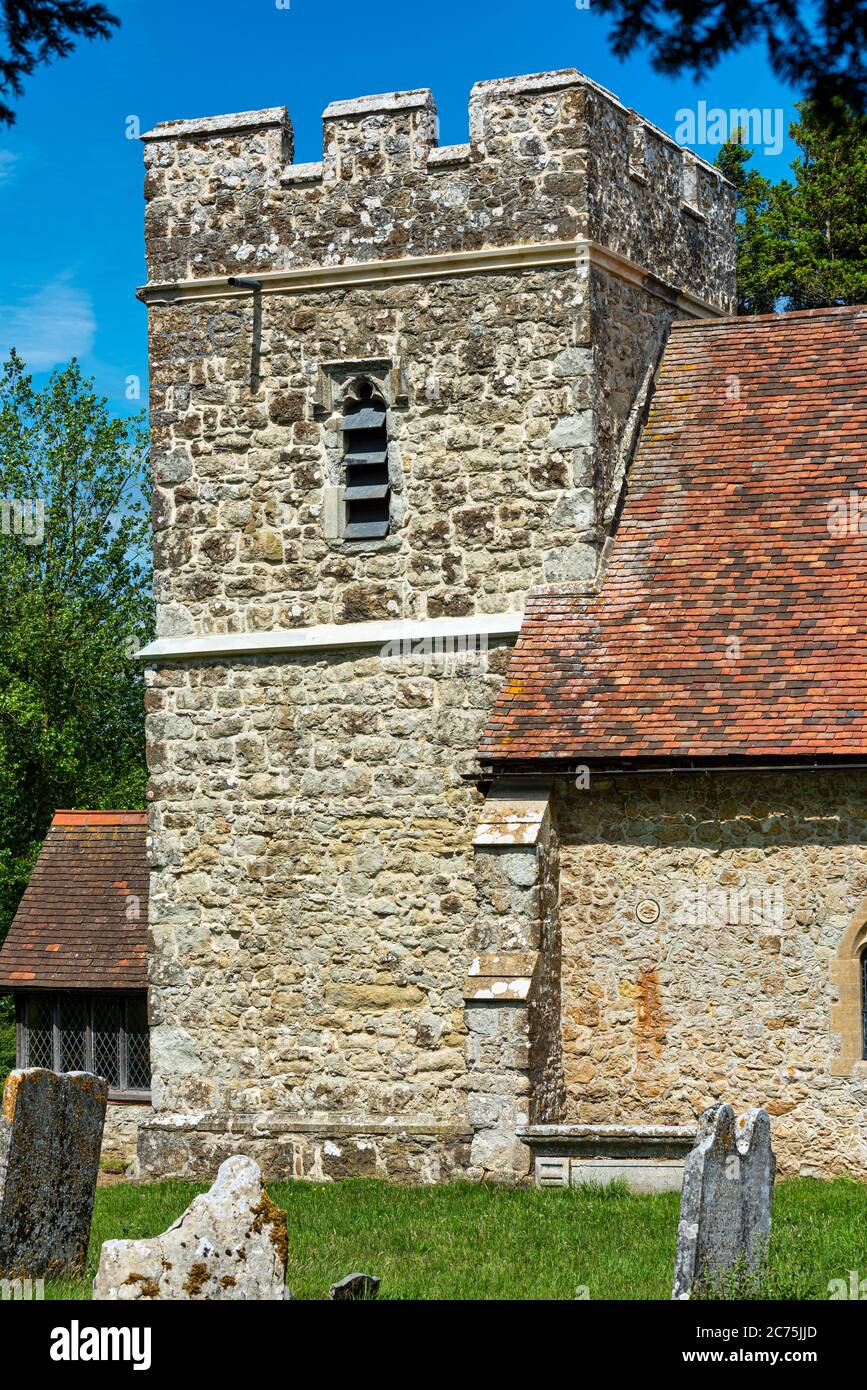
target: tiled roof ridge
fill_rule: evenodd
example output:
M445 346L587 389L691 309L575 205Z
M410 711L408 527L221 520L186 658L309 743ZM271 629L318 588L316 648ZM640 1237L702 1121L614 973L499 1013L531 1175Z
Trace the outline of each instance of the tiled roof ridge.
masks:
M693 330L701 332L733 324L741 325L745 327L770 323L782 323L820 317L867 313L867 304L825 306L816 308L751 315L730 315L705 318L685 318L673 320L670 327L679 331Z
M118 809L93 811L95 810L57 809L52 819L51 826L124 825L147 825L147 810L130 810Z

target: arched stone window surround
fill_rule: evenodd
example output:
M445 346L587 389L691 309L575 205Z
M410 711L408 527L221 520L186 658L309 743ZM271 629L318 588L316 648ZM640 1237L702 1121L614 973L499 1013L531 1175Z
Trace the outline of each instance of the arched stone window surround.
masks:
M394 411L408 403L407 387L400 366L390 358L361 358L324 362L319 366L314 415L322 424L324 449L323 466L323 527L325 538L330 547L343 550L347 545L365 552L398 549L400 545L400 532L406 510L402 463ZM390 493L389 533L380 538L358 541L346 540L345 533L346 521L344 440L341 425L345 409L358 383L363 380L369 382L375 392L385 402L388 439L388 478Z
M831 966L831 980L836 989L836 999L831 1008L831 1029L838 1042L831 1069L833 1075L851 1076L856 1068L862 1066L867 1072L867 1062L865 1058L864 983L864 962L867 951L867 904L863 904L842 938L836 957Z

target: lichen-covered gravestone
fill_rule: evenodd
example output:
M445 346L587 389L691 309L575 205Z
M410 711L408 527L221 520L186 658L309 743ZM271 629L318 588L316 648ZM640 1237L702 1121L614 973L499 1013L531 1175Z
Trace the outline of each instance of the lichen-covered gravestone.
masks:
M103 1079L88 1073L58 1073L36 1068L12 1071L5 1082L0 1130L0 1276L7 1278L77 1277L84 1273L107 1102L107 1084Z
M754 1108L736 1119L731 1105L722 1104L710 1108L701 1115L696 1145L685 1161L672 1299L687 1300L693 1291L715 1287L729 1273L739 1280L758 1270L769 1244L776 1161L771 1146L771 1122L766 1111Z
M110 1240L103 1244L92 1296L97 1300L282 1300L286 1298L287 1228L285 1213L272 1202L263 1186L259 1166L247 1157L234 1155L219 1167L216 1181L208 1193L196 1197L180 1218L163 1234L144 1240Z

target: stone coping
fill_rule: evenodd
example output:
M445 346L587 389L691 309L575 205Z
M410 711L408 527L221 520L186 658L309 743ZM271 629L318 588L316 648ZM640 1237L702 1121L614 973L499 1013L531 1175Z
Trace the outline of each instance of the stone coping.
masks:
M470 163L472 150L469 143L435 147L428 152L427 163L428 168L446 167Z
M330 103L323 113L323 120L410 109L435 109L432 90L425 88L369 95L346 100L339 100Z
M163 122L139 137L144 142L226 134L245 130L288 126L289 118L286 106L281 106L244 112L200 118L179 119Z
M518 1127L515 1132L517 1137L531 1149L560 1154L599 1157L670 1158L683 1159L696 1143L697 1126L637 1124L540 1124Z
M324 163L320 162L297 163L286 166L281 175L281 184L290 184L311 182L323 179Z

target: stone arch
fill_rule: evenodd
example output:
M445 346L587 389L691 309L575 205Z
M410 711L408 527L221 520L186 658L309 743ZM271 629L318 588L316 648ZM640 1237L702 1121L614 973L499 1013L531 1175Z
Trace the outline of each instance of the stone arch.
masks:
M831 1031L839 1040L831 1070L833 1075L851 1076L857 1064L866 1064L864 1056L864 1030L863 963L867 947L867 903L863 903L859 909L843 936L831 968L831 982L836 988L836 999L831 1008Z

